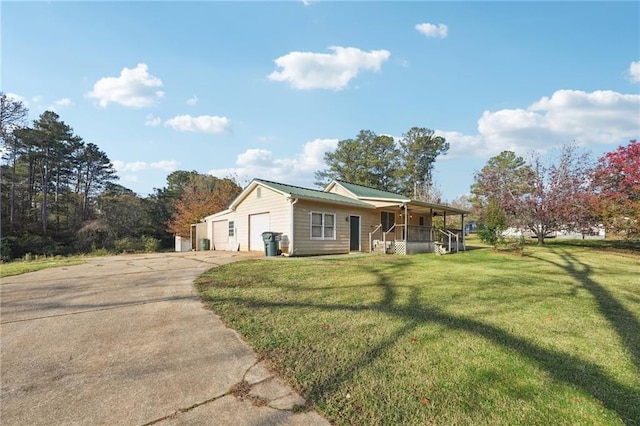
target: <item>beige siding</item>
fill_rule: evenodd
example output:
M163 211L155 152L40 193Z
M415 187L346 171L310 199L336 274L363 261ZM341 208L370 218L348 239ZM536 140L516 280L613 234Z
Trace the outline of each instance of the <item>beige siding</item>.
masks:
M270 213L270 231L283 233L287 238L290 233L290 223L289 219L290 211L290 203L283 194L277 192L265 187L259 185L251 191L243 201L237 206L236 210L229 219L235 221L236 235L236 241L239 245L240 251L249 251L249 216L255 214ZM257 196L260 191L260 197Z
M340 254L349 252L350 225L347 219L350 215L361 216L361 245L362 251L368 251L368 237L371 225L372 211L368 209L362 209L355 207L336 205L314 202L306 200L301 200L294 206L295 223L294 240L293 244L294 250L293 254L299 256L325 254ZM319 240L311 239L311 212L322 213L336 214L336 238L329 240Z
M419 221L419 217L422 216L424 217L424 222L423 226L427 227L431 227L432 225L432 217L428 212L422 213L413 213L409 210L410 217L409 221L409 225L413 225L418 226L420 225ZM404 217L402 220L404 221Z
M356 198L351 193L338 184L337 184L333 186L329 192L332 193L338 194L343 196L351 198Z
M360 213L361 219L361 251L365 252L369 252L369 233L373 231L377 227L379 223L379 213L374 210L364 210Z

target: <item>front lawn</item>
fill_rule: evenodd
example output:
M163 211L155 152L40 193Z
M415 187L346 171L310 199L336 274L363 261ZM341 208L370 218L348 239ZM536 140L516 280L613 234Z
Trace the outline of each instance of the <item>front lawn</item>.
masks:
M602 251L587 247L552 244L546 247L527 247L525 257L480 249L453 255L378 256L255 260L221 266L201 276L197 282L202 298L233 328L322 414L337 425L412 425L614 424L640 425L640 257L639 253Z
M0 263L0 277L5 277L22 274L55 267L75 265L85 262L82 258L78 256L72 257L51 257L28 261L24 260L17 260L5 263Z

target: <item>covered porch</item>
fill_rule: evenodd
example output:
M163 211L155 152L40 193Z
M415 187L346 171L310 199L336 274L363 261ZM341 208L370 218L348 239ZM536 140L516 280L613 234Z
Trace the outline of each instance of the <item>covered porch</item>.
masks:
M399 204L378 205L376 211L381 221L369 234L369 251L391 254L413 254L434 252L438 254L453 253L466 250L465 237L465 216L471 212L447 206L412 200L408 202Z

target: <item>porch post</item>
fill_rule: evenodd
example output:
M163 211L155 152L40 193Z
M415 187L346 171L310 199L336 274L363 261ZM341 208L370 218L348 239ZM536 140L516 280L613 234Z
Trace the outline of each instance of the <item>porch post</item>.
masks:
M433 208L430 208L430 238L432 243L435 242L435 236L433 220Z
M405 216L404 220L405 222L404 226L405 230L405 244L409 245L408 244L408 225L409 213L408 206L409 205L405 204Z
M463 250L466 251L466 234L464 218L465 217L463 213L461 218L462 232L462 236Z

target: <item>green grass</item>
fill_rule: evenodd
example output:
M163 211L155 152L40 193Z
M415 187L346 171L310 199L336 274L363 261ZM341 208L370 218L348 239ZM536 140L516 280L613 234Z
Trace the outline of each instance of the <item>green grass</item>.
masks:
M84 263L83 257L75 256L73 257L52 257L29 261L19 260L0 264L0 277L5 277L27 273L49 268L79 264Z
M212 270L198 278L198 289L209 305L318 410L336 425L458 425L640 424L640 255L636 252L617 253L555 242L546 247L527 246L525 257L500 253L484 248L453 255L379 256L261 260L230 264Z

